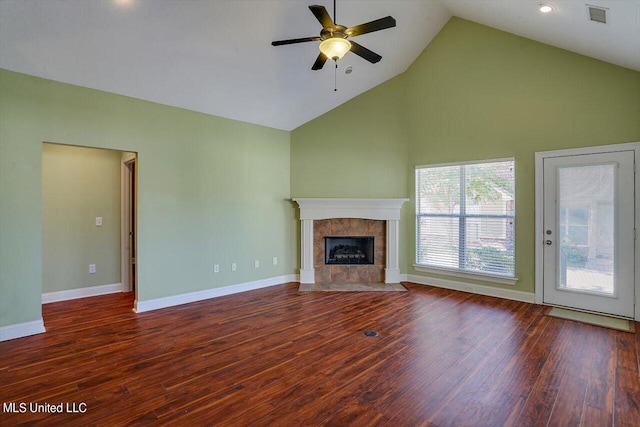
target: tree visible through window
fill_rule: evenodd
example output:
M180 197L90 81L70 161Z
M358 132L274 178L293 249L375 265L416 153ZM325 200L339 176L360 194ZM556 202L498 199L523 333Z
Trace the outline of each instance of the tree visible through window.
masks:
M513 160L461 164L441 166L425 166L416 168L416 263L421 266L475 272L510 277L515 275L514 247L515 243L515 180Z

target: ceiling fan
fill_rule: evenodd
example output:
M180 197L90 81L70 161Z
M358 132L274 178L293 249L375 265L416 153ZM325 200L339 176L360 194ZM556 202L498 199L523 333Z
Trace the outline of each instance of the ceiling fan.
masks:
M329 57L337 62L340 59L349 51L372 63L377 63L383 57L353 41L347 40L349 38L397 26L394 18L389 16L366 23L348 28L334 23L324 6L318 5L312 5L308 7L323 27L319 36L277 41L270 43L274 46L278 46L313 41L321 41L319 46L320 52L311 70L321 70ZM334 1L334 19L336 18L335 1Z

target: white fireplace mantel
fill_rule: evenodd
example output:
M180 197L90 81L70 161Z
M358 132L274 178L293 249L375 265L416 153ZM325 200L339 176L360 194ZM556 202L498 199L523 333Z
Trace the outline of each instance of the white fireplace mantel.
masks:
M336 218L357 218L379 220L400 220L400 212L401 206L410 199L378 199L344 198L294 198L293 201L297 202L300 208L300 219L318 220Z
M315 283L315 275L313 263L314 244L313 229L313 221L317 220L337 218L356 218L386 221L386 250L385 283L398 283L400 279L399 258L399 225L401 206L410 199L318 198L296 198L292 199L299 205L302 235L301 244L302 265L300 271L300 283Z

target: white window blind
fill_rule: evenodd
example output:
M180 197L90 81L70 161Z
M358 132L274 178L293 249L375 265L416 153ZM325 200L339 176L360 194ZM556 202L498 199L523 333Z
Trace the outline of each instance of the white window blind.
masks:
M515 176L513 159L479 163L416 167L416 263L421 266L509 277L515 276Z

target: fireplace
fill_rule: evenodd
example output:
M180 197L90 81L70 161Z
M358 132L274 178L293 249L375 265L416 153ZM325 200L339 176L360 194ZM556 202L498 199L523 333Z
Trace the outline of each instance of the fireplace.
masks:
M374 265L374 236L324 236L325 244L325 264L330 265L350 265L354 264L361 265Z
M400 208L408 199L296 198L292 200L300 206L301 236L301 256L300 283L326 283L350 281L357 283L371 281L375 282L400 283L399 252L399 234ZM326 265L323 241L323 236L373 236L375 249L373 265ZM315 234L322 229L322 233Z

